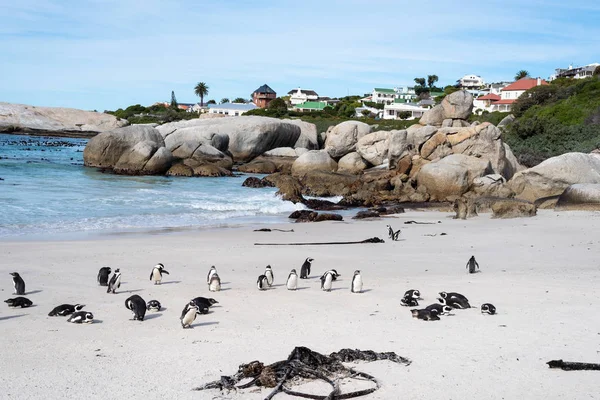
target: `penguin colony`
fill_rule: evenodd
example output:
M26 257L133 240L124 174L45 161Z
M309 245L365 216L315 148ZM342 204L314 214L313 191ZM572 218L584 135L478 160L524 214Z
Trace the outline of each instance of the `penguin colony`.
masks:
M436 302L420 309L414 308L410 310L413 318L429 321L435 321L440 320L440 316L452 315L452 311L473 308L465 296L456 292L444 292L440 292ZM197 297L190 300L184 307L180 316L180 323L184 329L191 328L198 315L208 314L211 307L219 302L212 298ZM88 324L93 323L94 317L93 313L85 310L85 304L62 304L55 307L49 312L47 316L70 316L66 321L78 324ZM133 315L132 320L144 321L147 311L159 312L162 308L160 301L156 300L145 301L142 297L136 294L129 297L125 300L125 307L131 311ZM12 272L14 293L17 297L4 300L10 308L27 308L32 306L33 302L25 296L25 282L18 272ZM98 286L107 286L107 293L117 294L121 284L121 272L118 268L113 271L110 267L101 267L98 273L97 278ZM292 269L288 276L285 287L292 292L298 289L298 279L309 279L314 258L307 257L301 267L299 278L296 269ZM330 293L335 283L341 275L336 269L329 269L320 276L321 290ZM263 274L259 275L257 282L257 286L260 291L265 291L273 287L274 281L274 273L271 265L267 265ZM399 303L403 306L410 307L418 307L421 294L419 290L411 289L406 291ZM208 291L217 292L221 290L221 280L214 265L208 272L207 279ZM170 275L162 263L158 263L151 269L150 280L156 285L161 285L163 274ZM353 274L350 286L351 293L363 293L363 283L361 271L356 269ZM483 303L480 308L482 314L496 315L496 306L490 303ZM473 255L467 263L466 267L469 273L479 272L479 265ZM396 238L400 231L395 232L388 224L391 238ZM113 275L109 278L111 271Z

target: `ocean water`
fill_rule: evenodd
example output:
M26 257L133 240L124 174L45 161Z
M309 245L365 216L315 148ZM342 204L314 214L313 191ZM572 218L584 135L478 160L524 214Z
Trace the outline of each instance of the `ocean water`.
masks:
M283 201L275 195L276 188L251 189L240 186L249 175L228 178L195 178L150 176L132 177L114 175L83 166L83 151L86 139L55 138L0 134L0 219L0 238L84 238L91 235L111 233L144 232L156 232L253 223L277 223L287 221L287 216L293 211L305 207Z

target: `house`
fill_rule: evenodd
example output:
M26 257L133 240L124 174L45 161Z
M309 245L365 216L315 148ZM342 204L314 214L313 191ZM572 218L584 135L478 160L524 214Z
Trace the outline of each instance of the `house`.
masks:
M485 85L485 83L483 79L479 76L478 75L470 74L471 75L466 75L457 81L458 86L465 89L477 89Z
M402 103L395 103L391 104L386 104L384 107L383 119L414 119L422 117L423 113L428 110L426 108L420 107L414 104ZM411 113L408 118L400 118L401 113L405 112Z
M327 108L328 104L326 101L309 101L293 106L293 110L298 111L304 112L317 111L322 111L326 106Z
M372 99L371 101L380 104L392 104L398 95L394 89L378 88L374 88L371 95Z
M554 74L548 79L552 81L555 79L565 77L565 78L582 79L592 76L596 68L600 66L600 63L593 63L584 66L578 67L574 67L571 65L566 69L556 69Z
M262 108L267 108L270 102L277 97L276 92L272 89L266 84L264 84L254 91L251 96L253 102L257 107Z
M405 100L402 102L411 102L417 98L418 97L414 89L414 87L404 86L402 87L397 87L394 89L397 95L396 99L400 99Z
M539 78L523 78L505 87L501 91L501 99L492 103L495 107L494 111L509 112L513 103L526 91L540 85L548 85L548 82Z
M319 100L319 96L315 91L298 88L287 92L290 97L290 104L295 105L303 103L309 101L315 101Z
M197 104L195 103L177 103L178 109L184 110L188 112L191 112L193 107Z
M480 112L486 111L490 112L497 111L495 108L494 103L501 100L501 96L497 94L491 93L487 94L474 99L473 104L473 112L477 114L482 113Z
M250 103L247 104L243 103L225 103L221 104L208 104L208 113L213 114L219 114L231 116L238 116L242 115L247 112L258 108L256 104Z
M374 116L376 118L381 118L383 114L383 110L382 110L372 107L367 106L363 104L362 106L355 108L355 117L360 118L360 117L364 117L365 111L368 111L370 116Z

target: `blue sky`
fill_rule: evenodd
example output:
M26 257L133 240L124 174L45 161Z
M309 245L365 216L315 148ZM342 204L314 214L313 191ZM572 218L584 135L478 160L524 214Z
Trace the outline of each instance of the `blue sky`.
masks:
M526 69L534 76L548 77L555 68L600 62L600 2L593 0L566 1L550 0L457 1L431 0L412 1L390 0L251 1L87 0L78 2L63 0L0 0L0 101L47 106L61 106L103 111L135 104L149 105L157 101L169 101L173 89L179 102L196 102L193 88L198 81L206 82L210 89L206 99L249 97L251 92L265 82L281 95L296 87L316 90L320 95L333 97L370 92L373 87L392 87L412 83L413 77L437 74L441 85L452 84L463 75L473 73L480 75L488 82L510 80L519 69Z

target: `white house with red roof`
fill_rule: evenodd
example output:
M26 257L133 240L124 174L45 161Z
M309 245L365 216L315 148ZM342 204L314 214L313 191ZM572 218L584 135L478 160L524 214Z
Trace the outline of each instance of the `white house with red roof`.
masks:
M548 85L548 82L539 78L523 78L501 89L501 99L493 102L492 104L494 108L493 111L510 112L513 103L526 91L540 85Z
M492 112L497 110L495 110L494 103L501 100L501 96L493 93L489 93L474 99L473 104L473 112L478 114L484 111Z

